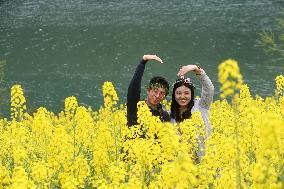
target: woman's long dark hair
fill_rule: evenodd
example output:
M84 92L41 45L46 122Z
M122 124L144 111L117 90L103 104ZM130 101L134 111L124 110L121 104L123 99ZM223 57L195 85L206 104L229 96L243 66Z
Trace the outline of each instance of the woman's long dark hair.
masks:
M184 119L189 119L191 116L191 110L194 105L194 98L195 100L194 91L194 86L191 82L187 82L187 79L177 79L175 83L173 89L172 96L171 111L171 115L170 113L171 118L175 119L177 123L184 121ZM179 86L184 86L189 88L191 92L191 99L187 107L187 109L184 113L180 114L180 106L175 99L175 92L178 87L181 87ZM190 81L189 77L188 80Z

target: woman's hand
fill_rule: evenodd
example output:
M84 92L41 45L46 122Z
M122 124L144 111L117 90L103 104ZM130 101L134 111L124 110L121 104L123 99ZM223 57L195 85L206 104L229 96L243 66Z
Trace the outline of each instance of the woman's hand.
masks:
M185 66L182 66L177 75L180 77L184 77L184 75L191 71L194 71L197 75L201 73L202 69L196 65L189 65Z
M154 60L160 63L162 63L164 62L160 59L162 58L160 58L156 55L144 55L143 58L143 60Z

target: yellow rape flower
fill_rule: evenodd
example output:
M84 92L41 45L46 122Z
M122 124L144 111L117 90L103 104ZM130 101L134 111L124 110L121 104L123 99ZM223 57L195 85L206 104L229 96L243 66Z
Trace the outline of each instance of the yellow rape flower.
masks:
M10 174L8 170L2 165L0 165L0 184L3 186L8 185L10 182L10 176L9 176Z
M119 101L118 96L115 89L114 88L113 84L112 83L107 81L108 82L104 82L102 89L103 88L104 105L104 107L109 108L114 108L114 106L115 104L116 106L118 99Z
M126 123L126 108L125 104L118 105L118 97L111 82L106 82L103 87L104 105L97 111L79 105L75 97L66 97L63 111L57 115L43 107L39 108L33 115L27 116L19 111L24 105L23 94L19 86L13 88L11 104L15 107L11 122L8 118L0 119L0 159L2 163L0 167L0 186L6 188L106 188L225 188L229 185L234 188L283 188L284 146L284 96L276 94L270 97L251 96L249 85L244 85L236 62L231 60L224 64L220 64L221 94L225 99L212 102L210 111L211 135L205 129L201 113L193 113L191 119L178 124L164 123L157 117L153 116L146 103L142 101L138 103L138 124L129 128ZM234 94L236 90L240 90L239 95L235 95L230 102L225 98ZM275 85L282 86L282 77L277 77Z
M22 166L18 166L14 168L11 181L11 185L8 187L12 189L25 188L36 188L34 183L29 179L27 173L23 167Z
M22 85L13 85L11 89L11 118L14 120L21 121L23 118L24 114L26 110L26 100L24 96L23 90L21 86Z
M218 76L219 80L220 84L221 82L220 95L221 99L223 99L229 96L233 95L236 90L240 89L240 87L243 82L242 76L239 69L238 62L234 60L230 59L228 59L220 64L218 68L219 70Z
M50 186L50 181L52 176L52 172L49 166L46 162L42 161L34 164L31 168L31 175L34 182L38 187L43 186L43 188L48 188L49 184Z
M284 96L284 76L282 75L280 75L275 78L276 86L276 94L282 96Z
M73 96L66 98L65 101L65 114L68 119L71 119L73 117L78 106L78 104L77 99Z

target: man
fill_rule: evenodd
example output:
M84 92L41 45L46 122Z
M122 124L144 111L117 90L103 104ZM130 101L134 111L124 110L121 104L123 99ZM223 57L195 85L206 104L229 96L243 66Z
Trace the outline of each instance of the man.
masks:
M163 63L159 57L155 55L144 55L137 67L128 89L127 100L127 122L128 126L137 124L137 104L140 100L141 86L141 82L145 67L146 63L150 60L154 60L160 63ZM161 101L164 100L169 90L169 85L166 79L160 76L156 76L151 79L147 88L147 97L146 102L150 109L150 110L154 116L158 116L163 122L170 121L169 114L162 108Z

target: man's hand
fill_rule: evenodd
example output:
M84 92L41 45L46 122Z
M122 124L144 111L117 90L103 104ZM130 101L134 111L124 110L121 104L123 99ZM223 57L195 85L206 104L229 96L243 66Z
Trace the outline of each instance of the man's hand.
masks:
M162 58L160 58L156 55L144 55L143 58L143 60L154 60L160 63L162 63L164 62L160 59Z

